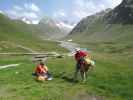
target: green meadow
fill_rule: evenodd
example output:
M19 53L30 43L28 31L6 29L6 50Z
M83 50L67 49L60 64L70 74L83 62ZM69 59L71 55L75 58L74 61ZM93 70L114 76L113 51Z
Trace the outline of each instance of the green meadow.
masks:
M74 100L93 100L94 98L97 100L132 100L133 98L133 94L132 96L133 90L133 79L132 81L133 73L132 62L133 56L131 55L119 54L112 53L107 53L91 52L91 54L96 62L96 67L88 72L88 77L86 82L84 84L81 80L79 74L79 81L75 82L74 83L73 78L75 67L75 62L73 57L55 58L52 57L48 59L46 63L53 77L53 81L48 81L40 82L36 81L34 77L33 78L32 73L34 70L36 65L37 64L31 61L32 56L0 56L1 57L0 61L1 65L14 64L20 64L19 66L2 69L0 69L0 100L69 100L67 99Z

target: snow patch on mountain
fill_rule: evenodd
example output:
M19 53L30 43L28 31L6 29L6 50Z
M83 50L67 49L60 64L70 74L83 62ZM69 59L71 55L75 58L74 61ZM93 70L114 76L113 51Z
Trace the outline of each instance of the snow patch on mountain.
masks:
M38 24L40 22L37 20L30 20L25 17L22 17L21 20L27 24Z
M74 28L75 25L68 24L61 21L55 24L60 28L65 28L70 29L70 30Z

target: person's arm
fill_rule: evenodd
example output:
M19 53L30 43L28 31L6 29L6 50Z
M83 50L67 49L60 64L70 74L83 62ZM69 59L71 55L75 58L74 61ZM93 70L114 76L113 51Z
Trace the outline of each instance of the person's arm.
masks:
M89 54L86 50L85 55L87 57L89 57Z
M47 73L48 71L48 70L47 66L42 67L40 69L42 74L43 73Z
M44 66L45 71L48 72L48 67L46 66Z
M40 66L38 64L35 69L35 73L36 75L40 75Z
M87 57L91 59L91 57L89 53L87 51L86 53L86 57Z
M40 69L41 73L45 73L45 69L42 67L40 67Z

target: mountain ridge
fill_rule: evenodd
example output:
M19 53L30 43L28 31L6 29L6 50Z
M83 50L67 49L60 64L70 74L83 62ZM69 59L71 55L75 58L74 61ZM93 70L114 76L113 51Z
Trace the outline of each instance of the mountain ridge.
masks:
M0 26L0 52L28 52L30 51L26 51L28 50L21 47L23 47L28 48L35 51L42 52L46 50L56 50L56 47L58 51L59 48L56 42L52 42L44 40L44 38L46 39L50 38L45 34L44 35L44 30L40 29L37 25L30 24L30 25L23 22L19 20L13 20L7 17L2 14L0 14L0 21L1 19ZM20 45L22 46L19 46Z
M132 30L133 32L132 18L130 21L126 19L123 19L127 16L131 13L133 14L132 12L128 12L128 15L124 15L122 18L120 16L123 10L125 11L127 8L125 6L132 5L132 2L129 2L127 3L128 0L123 0L122 3L112 10L108 10L106 13L106 11L102 13L102 12L91 16L89 16L80 21L76 27L71 31L69 36L68 37L68 38L72 38L76 41L89 42L130 42L128 41L132 42L132 38L131 38L133 35ZM121 5L124 5L124 7L123 6L121 10ZM100 16L98 16L98 14L102 15ZM117 16L115 15L117 12ZM133 9L133 8L129 8L132 9ZM91 22L90 20L91 18ZM118 21L115 21L116 20ZM128 23L129 22L131 23Z

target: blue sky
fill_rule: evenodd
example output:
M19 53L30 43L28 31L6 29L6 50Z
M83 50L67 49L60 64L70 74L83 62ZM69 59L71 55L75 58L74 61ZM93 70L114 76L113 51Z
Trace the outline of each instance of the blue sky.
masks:
M83 18L89 15L91 15L102 10L104 10L108 8L113 8L119 4L123 0L0 0L0 12L7 14L10 17L16 19L22 18L24 17L33 21L36 23L42 18L45 16L47 16L55 19L62 20L66 20L70 22L77 22Z

